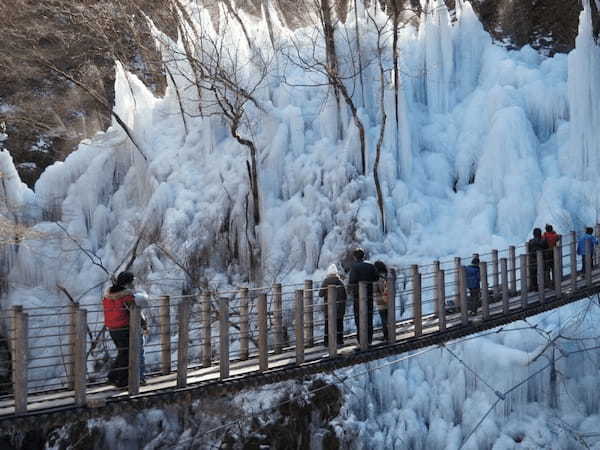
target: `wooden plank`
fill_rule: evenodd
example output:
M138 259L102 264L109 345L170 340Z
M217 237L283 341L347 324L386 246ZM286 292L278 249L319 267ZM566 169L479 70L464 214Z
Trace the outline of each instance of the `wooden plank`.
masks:
M73 365L75 402L77 406L86 406L86 372L87 330L87 310L78 308L75 315L75 324L74 331L76 338L74 342Z
M464 266L460 266L459 273L459 292L460 304L459 302L460 307L461 321L462 325L467 325L468 323L467 293L466 288L466 269Z
M361 280L359 283L359 346L361 350L366 350L368 347L368 317L367 300L368 292L367 283Z
M182 388L187 386L187 373L189 361L189 333L190 311L190 303L188 298L183 298L178 307L178 344L177 367L177 387Z
M521 307L526 308L528 304L528 293L529 289L528 282L528 254L521 254L519 258L520 260L520 274L521 282L520 280L521 294Z
M396 342L396 271L394 268L391 268L389 274L387 282L387 292L388 296L387 301L387 324L382 324L382 326L387 326L388 330L388 337L389 341L388 343L392 344Z
M574 293L577 288L576 279L577 281L577 256L576 249L577 243L576 232L571 230L570 235L571 237L570 242L570 253L571 275L571 289Z
M540 249L536 253L537 272L537 276L538 294L539 302L543 304L545 301L545 283L544 262L543 253Z
M489 320L489 291L487 271L487 262L480 261L480 266L481 290L482 310L482 314L483 320Z
M220 364L219 362L220 374L220 379L222 380L229 377L229 360L230 356L229 351L229 309L228 298L224 297L221 297L219 302L220 312L219 322L220 322L219 344Z
M161 359L161 371L163 374L167 374L171 372L172 361L171 358L171 330L170 297L168 296L161 296L159 306L159 327L160 337Z
M509 309L509 297L508 274L508 262L506 258L500 258L501 276L501 289L502 295L503 313L508 315Z
M273 292L273 304L274 314L273 319L275 331L275 340L274 347L275 353L281 353L283 348L284 343L283 324L283 310L282 291L282 287L280 283L275 283L272 288Z
M12 337L12 374L14 401L14 414L19 415L26 413L28 408L27 365L28 337L28 315L24 313L22 305L15 305L12 309L13 314L12 321L13 336Z
M499 272L499 267L498 250L493 248L492 252L492 289L496 298L497 298L500 293Z
M268 369L268 341L267 308L267 296L263 293L258 296L257 310L258 314L258 329L259 337L258 335L259 353L259 370L264 371Z
M212 355L211 332L210 309L210 299L209 294L205 293L201 295L200 303L201 313L201 323L202 331L201 329L202 341L202 363L203 367L210 367L212 363Z
M306 347L312 347L314 344L314 325L313 302L313 284L312 280L304 280L304 308L305 338L305 343Z
M304 361L304 317L303 290L296 290L295 299L295 309L294 313L295 317L294 323L295 329L296 347L296 364L302 364Z
M240 359L244 360L248 359L249 353L249 291L247 287L242 287L239 292L240 298Z
M517 290L516 263L516 248L512 244L509 248L509 290L512 295L516 295Z
M329 284L327 291L327 297L328 333L328 342L329 356L334 358L337 354L337 287Z
M436 302L438 306L439 327L440 331L444 331L446 328L446 319L445 296L445 271L440 269L436 275Z
M139 393L140 383L140 358L142 334L141 325L141 308L134 302L132 302L129 307L129 314L130 318L129 329L129 356L128 379L128 389L129 395L136 395Z
M562 256L561 252L562 246L558 245L553 248L553 272L555 295L558 297L560 297L562 293Z
M411 265L413 291L412 294L413 317L414 323L414 336L418 337L422 335L422 327L423 329L422 320L422 280L418 265Z

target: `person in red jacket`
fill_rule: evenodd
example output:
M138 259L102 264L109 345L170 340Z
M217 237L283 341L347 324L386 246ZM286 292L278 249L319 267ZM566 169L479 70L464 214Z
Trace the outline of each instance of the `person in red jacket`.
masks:
M553 250L560 242L560 235L555 232L552 225L547 224L545 227L545 232L542 237L546 241L548 245L548 249L544 251L544 260L545 282L548 286L550 283L554 278L553 272L554 270Z
M135 300L133 289L134 275L129 272L121 272L118 276L115 283L107 289L103 299L104 321L107 328L118 352L117 357L112 366L109 372L108 377L109 382L119 387L124 387L128 385L129 345L129 308Z

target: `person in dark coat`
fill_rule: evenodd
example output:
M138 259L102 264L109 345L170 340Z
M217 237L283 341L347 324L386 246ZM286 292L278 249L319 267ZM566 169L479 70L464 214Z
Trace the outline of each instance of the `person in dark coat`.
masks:
M527 247L529 259L528 263L529 269L529 287L531 291L538 291L537 270L537 251L542 251L543 252L548 249L548 243L542 237L542 233L540 228L535 228L533 231L533 238L529 240Z
M466 266L465 270L466 274L467 287L469 290L469 312L473 315L477 314L477 310L480 305L480 298L481 294L480 287L480 276L479 259L476 255L472 260L470 265Z
M380 278L374 265L364 260L365 254L363 249L358 248L352 253L355 261L350 270L348 285L350 293L353 299L354 316L357 332L357 338L360 343L359 308L359 282L367 282L367 326L368 343L371 344L373 335L373 284Z
M379 276L379 280L375 282L374 295L375 303L380 317L384 340L385 342L389 342L389 338L387 322L388 314L388 292L387 279L388 271L386 265L381 261L375 261L374 265L377 270Z
M336 341L338 346L343 345L344 327L344 317L345 313L347 296L345 286L338 273L337 267L334 263L328 267L327 276L322 283L318 296L323 298L325 307L324 314L325 319L324 322L325 326L324 337L324 345L328 346L329 331L328 310L328 286L336 286L336 300L337 334Z

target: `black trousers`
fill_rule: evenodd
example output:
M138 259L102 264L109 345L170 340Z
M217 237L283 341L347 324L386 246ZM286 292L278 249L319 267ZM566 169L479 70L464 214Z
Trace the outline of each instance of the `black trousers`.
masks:
M585 276L586 266L586 255L581 255L582 263L582 272ZM595 269L594 268L594 264L593 257L592 255L591 262L591 270Z
M378 309L379 315L381 322L383 333L384 341L388 342L389 341L388 326L387 322L388 312L387 308L383 309Z
M338 303L336 306L336 314L337 318L336 323L336 341L337 345L343 345L344 327L344 320L345 310L346 306L345 303ZM329 329L327 302L325 304L326 307L324 317L325 315L324 326L324 345L328 347Z
M129 327L113 330L109 330L112 339L118 351L117 356L108 375L108 380L118 385L124 385L128 384L129 351Z
M368 344L372 344L373 332L373 308L374 308L372 296L367 296L367 328ZM355 323L357 332L357 338L360 343L359 302L359 298L355 297L353 302Z
M469 288L469 297L468 308L471 312L476 314L481 302L481 289L479 288Z

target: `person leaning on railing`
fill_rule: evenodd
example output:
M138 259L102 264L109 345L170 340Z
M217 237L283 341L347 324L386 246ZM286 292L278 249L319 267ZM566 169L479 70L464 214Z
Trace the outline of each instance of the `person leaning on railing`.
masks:
M142 307L147 303L147 296L143 292L137 293L133 292L134 277L132 273L127 271L120 273L112 286L107 289L103 299L104 321L118 352L117 356L107 376L109 382L119 387L124 387L128 385L129 346L129 310L132 304L136 303ZM140 355L140 378L143 385L144 382L144 369L143 348L142 344ZM146 320L142 319L142 327L145 335L148 331Z

